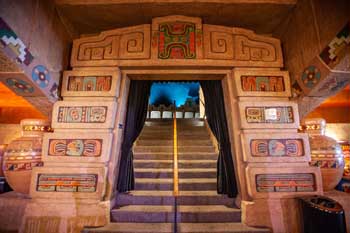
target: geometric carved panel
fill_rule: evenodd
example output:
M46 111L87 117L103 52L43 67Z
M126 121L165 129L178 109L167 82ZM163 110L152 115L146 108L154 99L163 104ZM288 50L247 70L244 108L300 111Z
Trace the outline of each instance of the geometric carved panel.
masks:
M257 167L250 165L246 169L246 175L248 186L247 186L249 195L253 198L280 198L287 197L293 194L313 195L322 193L322 183L319 169L314 167L305 166L293 167L280 167L262 166Z
M272 133L268 134L256 133L245 133L241 135L241 139L243 147L243 153L244 161L249 162L310 162L310 150L309 145L308 138L307 134L297 133Z
M241 120L241 128L279 128L293 128L297 129L299 125L299 119L297 107L297 104L289 101L272 101L256 102L240 101L239 105Z
M291 97L290 81L288 71L279 71L259 70L255 70L240 68L235 68L233 71L236 89L237 89L237 96L259 96L282 97Z
M70 96L83 97L90 97L95 96L99 97L106 96L119 97L120 79L120 72L117 67L115 71L99 69L100 70L89 70L69 71L65 71L63 75L62 96L66 97Z
M84 168L72 167L66 166L68 167L42 167L33 169L32 173L30 193L32 198L39 198L60 199L60 200L73 198L84 199L94 199L100 200L104 194L106 170L104 167L88 167Z
M45 134L43 140L43 155L42 160L45 162L57 162L78 163L82 166L87 162L92 162L96 163L101 162L107 162L109 159L111 148L112 138L112 134L110 133L93 132L93 130L89 130L88 132L84 131L75 131Z
M117 103L113 101L59 101L55 103L53 111L52 124L52 128L70 128L74 129L85 128L106 129L114 127L115 113L117 107Z
M136 59L150 59L150 25L144 24L146 25L142 25L124 28L106 31L102 32L97 36L86 37L74 40L71 59L71 66L88 66L92 64L97 65L110 65L115 64L115 60Z

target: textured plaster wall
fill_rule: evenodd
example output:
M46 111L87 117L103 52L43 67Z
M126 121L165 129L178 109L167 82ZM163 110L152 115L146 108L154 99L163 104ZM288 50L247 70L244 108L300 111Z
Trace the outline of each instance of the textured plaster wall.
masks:
M0 0L0 15L9 25L27 46L34 57L40 58L52 73L58 73L67 67L68 63L70 46L72 38L67 32L64 26L60 20L53 1L51 0L13 0L9 1L5 0ZM52 75L55 77L60 77L56 75Z
M293 80L299 77L303 71L309 64L313 58L320 54L323 48L328 44L350 19L350 2L347 0L336 0L332 1L322 0L299 0L295 8L288 18L276 29L274 35L281 39L283 48L286 69L289 71Z
M13 140L21 136L21 128L19 124L0 124L0 144L8 144Z

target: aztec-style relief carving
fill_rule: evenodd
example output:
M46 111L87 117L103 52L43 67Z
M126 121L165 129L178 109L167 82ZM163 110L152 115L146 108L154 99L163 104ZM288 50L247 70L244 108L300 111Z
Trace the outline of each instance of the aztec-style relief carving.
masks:
M315 183L315 179L314 174L310 173L305 173L285 174L259 174L255 176L257 185L256 188L257 192L311 192L316 190Z
M72 57L71 61L72 65L76 64L82 61L100 61L107 60L130 59L148 59L150 56L150 25L141 25L137 26L124 28L101 32L101 35L83 38L74 40L73 44Z
M107 106L72 106L74 107L66 106L59 106L58 111L57 122L62 123L103 123L107 120L106 119L108 108Z
M287 71L282 71L254 70L250 70L242 68L234 68L233 73L238 97L239 96L260 96L283 97L291 97L290 82L289 75Z
M301 139L254 139L250 141L250 145L251 153L253 157L284 156L295 157L304 155L303 140Z
M246 169L246 175L248 183L248 192L251 197L256 198L282 198L294 193L298 192L302 193L306 195L310 194L320 194L322 191L322 187L320 171L318 168L305 166L307 167L294 166L296 167L276 167L266 166L256 167L248 165Z
M48 156L72 156L93 157L97 157L101 156L103 140L101 139L49 139L49 145Z
M59 101L55 103L53 110L52 125L53 128L112 128L114 125L114 114L116 110L116 102L112 101L95 101L91 102L83 101L84 102L78 101Z
M90 192L95 192L97 187L98 178L98 174L38 174L36 190L40 192L85 192L83 193Z
M241 123L243 128L298 128L299 124L299 120L297 107L296 103L285 101L271 101L263 103L251 102L247 101L243 101L239 103L240 114L241 116Z
M293 108L289 106L285 107L283 106L265 107L261 107L247 106L245 109L245 117L247 122L250 123L292 123L294 122L293 115Z
M63 75L62 96L67 97L73 97L77 96L81 97L100 96L98 97L104 96L119 97L120 81L120 70L115 67L115 71L99 69L100 70L87 70L69 71L65 71Z
M244 150L243 157L244 161L249 162L310 162L310 150L308 138L307 134L299 133L274 133L270 134L256 133L245 133L241 135L242 146Z
M128 66L134 66L141 65L144 60L177 60L190 59L221 60L225 66L234 66L277 67L283 67L283 60L281 46L279 40L274 38L255 34L253 31L237 28L212 25L203 25L200 18L181 16L166 16L152 19L152 30L150 30L150 25L143 25L106 31L97 36L81 38L74 41L71 62L73 66L119 65L124 60L140 60L139 62L125 63ZM194 65L191 63L183 63L186 65ZM164 64L160 61L159 65Z
M204 45L204 57L210 59L222 59L242 61L267 62L271 62L282 63L282 53L279 40L274 38L257 35L252 31L239 28L234 28L210 25L203 25L203 31L205 44Z

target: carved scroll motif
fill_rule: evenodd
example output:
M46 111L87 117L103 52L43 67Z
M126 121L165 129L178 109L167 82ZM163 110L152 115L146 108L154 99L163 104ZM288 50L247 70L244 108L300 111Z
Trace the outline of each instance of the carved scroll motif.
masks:
M278 57L277 59L276 49L273 45L265 42L250 40L247 36L241 35L236 35L235 38L235 43L236 47L235 52L235 57L237 60L250 61L259 61L270 62L277 61Z
M74 42L72 54L72 64L78 64L90 61L109 60L132 59L146 59L150 57L150 25L141 25L137 26L112 30L103 32L97 36L83 38L75 40Z
M204 37L205 44L204 45L204 54L206 58L213 59L221 59L230 60L234 58L234 45L233 41L232 28L225 27L219 26L207 25L203 25Z

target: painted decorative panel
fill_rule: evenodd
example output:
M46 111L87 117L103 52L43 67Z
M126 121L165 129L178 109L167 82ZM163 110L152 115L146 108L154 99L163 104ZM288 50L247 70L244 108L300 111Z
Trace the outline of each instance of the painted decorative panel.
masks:
M40 192L81 192L85 193L90 192L96 192L97 185L98 179L98 174L38 174L38 181L37 185L36 190Z
M53 118L52 127L55 128L114 128L114 117L116 109L116 102L112 101L60 101L55 103L53 111Z
M310 150L308 138L307 134L301 133L274 133L264 134L260 132L252 133L245 133L241 135L241 139L243 148L243 155L244 161L249 162L310 162Z
M245 68L237 68L233 70L234 78L238 96L260 96L283 97L290 97L291 95L290 81L289 76L287 71L279 71L257 70L253 70Z
M281 106L268 107L266 106L261 107L247 106L245 109L245 116L248 123L293 123L294 121L293 115L293 111L292 107L288 106L287 107Z
M252 198L281 198L290 196L292 194L300 193L304 195L309 195L322 194L322 180L319 169L314 167L310 167L306 162L304 167L300 165L294 167L287 165L289 167L274 167L270 165L262 165L256 166L253 164L248 165L246 169L246 173L248 193Z
M21 65L22 63L27 66L32 62L34 58L32 54L30 52L28 48L24 43L8 25L0 16L0 41L2 45L6 48L6 47L12 51L16 56L16 59Z
M86 37L77 39L73 41L73 47L71 61L72 66L83 66L85 65L89 66L89 62L93 62L96 65L102 65L107 64L110 60L113 65L115 60L132 59L148 59L150 56L150 25L145 25L136 26L106 31L102 32L97 36Z
M158 53L158 57L161 59L192 59L196 58L196 35L195 37L196 29L195 24L186 22L171 22L169 23L163 23L159 25Z
M256 188L257 192L311 192L316 190L314 174L310 173L296 173L294 174L260 174L256 175L256 184L257 184Z
M43 152L44 150L43 161L46 162L64 162L71 163L76 162L84 166L84 163L91 162L105 162L109 160L110 153L111 149L112 137L113 137L111 133L107 133L95 132L90 129L88 134L84 131L71 131L66 133L62 132L49 134L45 134L43 140Z
M32 172L30 194L32 198L46 198L63 200L64 199L70 199L73 197L77 199L88 199L101 200L102 196L103 196L106 184L105 180L106 174L106 168L102 166L100 167L73 167L67 164L62 168L62 164L58 167L53 166L49 167L45 167L34 168Z
M342 59L345 56L347 47L349 47L350 43L350 24L348 21L347 23L331 42L323 49L319 56L322 60L330 69L334 69L339 63Z
M202 26L200 18L196 18L181 16L167 16L169 17L154 18L152 24L152 58L157 59L198 59L202 58Z
M277 101L255 102L241 101L239 104L241 119L241 127L244 128L298 128L299 124L299 119L298 115L297 106L295 103L287 101Z
M107 113L108 107L106 106L59 106L58 111L57 122L66 123L104 123L106 120Z
M107 70L85 71L65 71L63 77L62 96L66 97L73 96L79 96L83 97L90 96L99 96L97 97L106 96L119 97L120 81L120 71L116 67L116 71Z
M16 94L20 96L30 97L31 96L39 97L40 96L44 96L43 90L39 88L30 80L27 77L24 73L17 72L11 73L13 72L8 72L6 73L2 73L0 79L0 81Z

